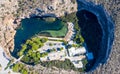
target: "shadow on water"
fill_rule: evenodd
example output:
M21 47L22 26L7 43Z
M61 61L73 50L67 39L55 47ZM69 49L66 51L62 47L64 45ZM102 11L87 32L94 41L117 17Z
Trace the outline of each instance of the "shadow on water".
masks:
M110 53L114 38L114 25L112 21L111 20L110 16L108 16L108 15L102 6L98 5L93 4L95 3L84 1L86 0L77 0L78 6L78 10L77 14L76 14L79 21L78 22L81 29L81 33L85 40L87 47L88 52L93 52L94 59L90 61L88 61L88 64L86 66L86 72L89 72L94 70L100 65L106 63Z
M102 35L102 30L99 23L98 22L97 18L94 14L90 12L85 10L80 10L82 11L77 12L77 16L79 21L78 22L81 29L82 35L84 38L87 45L88 51L89 52L93 52L94 56L94 60L90 62L88 63L90 63L89 67L92 66L93 66L93 63L94 65L96 59L98 58L95 58L99 56L98 55L97 53L99 53L98 49L99 51L101 47L100 44L100 43L102 39L103 33Z

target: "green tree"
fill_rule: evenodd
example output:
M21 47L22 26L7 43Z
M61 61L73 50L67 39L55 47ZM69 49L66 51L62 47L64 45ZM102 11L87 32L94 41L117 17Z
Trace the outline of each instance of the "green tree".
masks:
M20 49L24 51L27 47L27 46L28 45L24 44L20 46L22 46L22 49Z
M32 50L37 50L39 47L40 46L34 43L32 45Z
M84 38L80 35L80 40L82 44L84 42Z
M77 44L72 44L72 47L77 47Z
M24 56L22 59L22 61L26 62L24 63L29 63L30 59L28 56Z
M37 57L40 58L40 52L37 52Z
M17 54L19 57L23 55L23 51L19 51L21 52L17 52L19 53Z
M33 51L32 50L31 48L28 52L28 55L31 55Z
M40 57L44 57L48 55L48 53L46 52L44 53L39 54L42 56Z
M51 43L49 43L49 46L53 46L53 44Z
M61 47L60 50L61 51L65 48Z
M83 59L82 61L83 65L83 69L81 70L85 71L86 70L86 66L88 62L87 59Z
M22 69L22 74L28 74L28 73L27 69Z
M63 44L66 45L69 43L67 41L63 41Z
M41 41L43 43L44 43L49 39L46 38L42 38Z
M15 64L12 68L13 71L15 72L19 72L19 64Z

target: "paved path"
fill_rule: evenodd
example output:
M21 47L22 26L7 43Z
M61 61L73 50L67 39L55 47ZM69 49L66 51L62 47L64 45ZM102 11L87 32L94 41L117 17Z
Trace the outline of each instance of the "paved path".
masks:
M12 63L17 63L19 61L25 56L23 55L17 59L14 58L14 62Z
M63 38L57 38L49 37L41 36L37 36L40 38L47 38L53 40L63 40Z
M44 46L37 50L41 51L44 50L56 48L54 49L58 48L62 48L61 47L65 48L65 46L61 44L64 42L54 41L47 41L44 45ZM52 46L48 45L51 44L52 44Z

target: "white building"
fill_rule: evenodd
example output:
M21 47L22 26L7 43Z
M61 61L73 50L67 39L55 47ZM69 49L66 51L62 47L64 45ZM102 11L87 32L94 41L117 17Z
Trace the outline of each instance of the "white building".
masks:
M86 51L85 47L83 47L75 49L75 47L70 47L72 48L68 49L69 53L70 56L74 56L78 54L82 54L86 53Z
M73 65L77 68L83 68L83 66L82 61L72 61Z
M40 60L42 61L46 61L59 60L64 60L65 54L65 49L61 51L57 51L49 53L48 56L44 57L41 57Z

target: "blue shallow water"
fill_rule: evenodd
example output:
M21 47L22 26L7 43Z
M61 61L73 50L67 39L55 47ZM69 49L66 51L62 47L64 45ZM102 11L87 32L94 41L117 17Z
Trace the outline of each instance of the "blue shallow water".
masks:
M101 5L95 5L94 3L85 1L86 0L78 0L78 10L77 15L79 20L79 24L81 28L83 37L85 38L85 43L86 41L87 48L89 52L93 52L94 58L91 62L90 60L89 63L87 66L87 71L92 71L96 69L100 64L105 64L107 61L109 57L109 53L110 54L113 43L114 37L114 26L113 22L111 18L105 10Z

